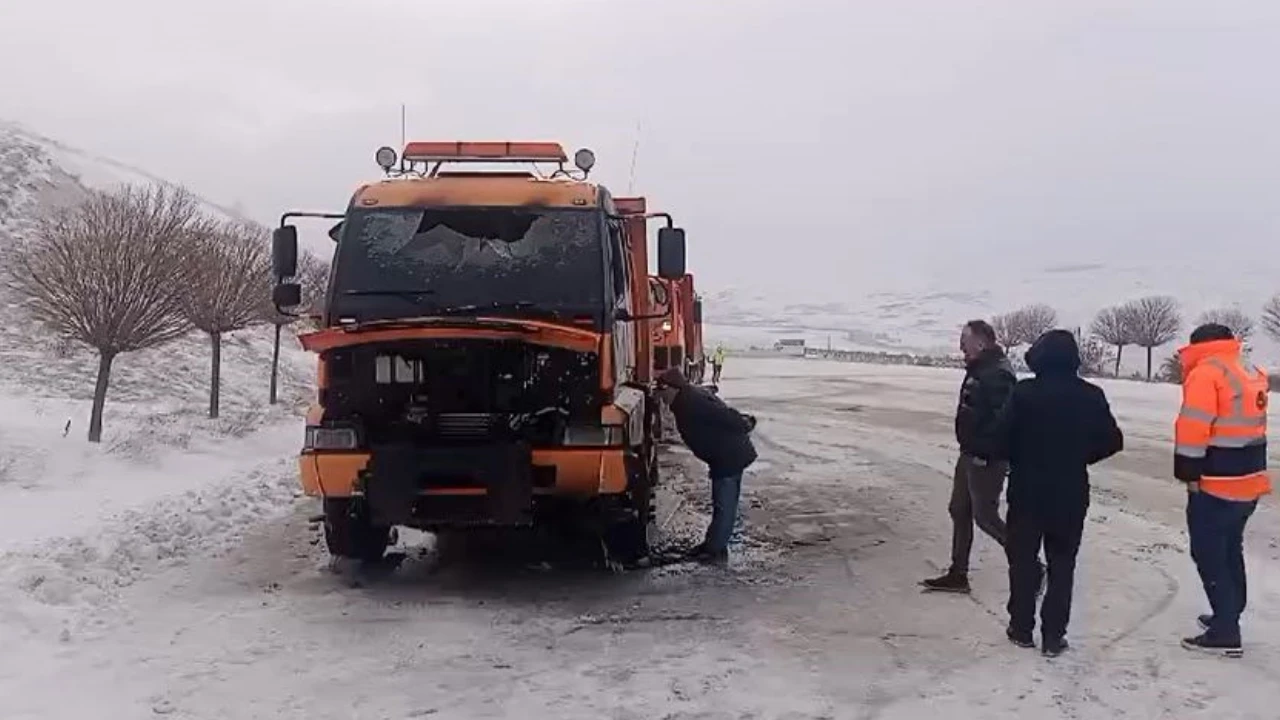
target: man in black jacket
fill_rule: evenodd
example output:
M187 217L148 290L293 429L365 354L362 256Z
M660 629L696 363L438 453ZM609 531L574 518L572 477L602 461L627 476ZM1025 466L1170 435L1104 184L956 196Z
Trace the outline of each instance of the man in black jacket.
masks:
M672 368L659 377L659 393L670 408L683 442L696 457L707 464L711 483L713 514L703 543L691 552L698 559L715 563L725 563L728 558L728 547L737 518L743 471L756 460L757 454L749 436L756 424L754 416L742 413L727 405L715 395L689 383L679 370Z
M999 505L1008 465L992 456L992 429L998 413L1016 383L1016 376L1005 354L998 344L993 327L983 320L972 320L965 325L961 335L960 346L966 362L966 373L961 387L955 421L955 432L960 452L955 468L949 510L953 523L951 565L944 575L922 581L922 585L929 590L966 593L970 590L968 575L974 524L1003 546L1005 542L1006 526L1000 516Z
M1090 493L1088 466L1122 451L1123 437L1102 389L1077 376L1081 362L1076 337L1066 330L1051 330L1040 337L1026 353L1026 361L1036 377L1019 381L996 423L994 454L1009 461L1007 555L1010 566L1009 624L1006 635L1017 645L1034 648L1035 596L1040 583L1039 551L1043 544L1048 568L1048 580L1041 609L1042 653L1054 657L1068 648L1065 637L1070 611L1075 563L1082 536Z

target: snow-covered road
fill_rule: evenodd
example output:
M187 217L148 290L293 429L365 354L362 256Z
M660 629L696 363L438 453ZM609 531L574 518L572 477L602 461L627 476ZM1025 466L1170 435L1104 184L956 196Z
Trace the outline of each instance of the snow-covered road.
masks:
M1078 573L1071 653L1051 661L1004 641L1004 559L983 535L976 541L973 597L923 595L915 584L947 557L950 530L946 507L953 456L950 419L958 375L933 369L743 359L727 366L724 395L759 416L760 462L748 480L747 548L727 571L678 566L618 575L561 568L499 567L413 556L389 576L353 583L351 574L329 572L309 518L315 506L292 500L291 456L297 436L272 425L240 442L239 477L215 476L189 502L236 498L257 508L229 523L197 522L203 541L165 545L152 535L184 526L150 521L142 509L114 522L115 536L164 549L165 562L136 563L107 591L117 563L73 539L74 562L25 549L1 556L0 711L1 718L422 718L928 718L943 712L958 718L1275 718L1280 698L1280 525L1269 506L1255 516L1248 538L1251 579L1245 659L1233 661L1189 655L1176 644L1206 607L1184 542L1181 490L1166 477L1176 388L1119 382L1106 385L1128 438L1128 450L1095 473L1095 501ZM706 504L696 466L678 449L666 461L689 500L671 521L673 534L696 533ZM151 517L173 517L174 500L156 501ZM95 588L94 602L67 602L82 586Z

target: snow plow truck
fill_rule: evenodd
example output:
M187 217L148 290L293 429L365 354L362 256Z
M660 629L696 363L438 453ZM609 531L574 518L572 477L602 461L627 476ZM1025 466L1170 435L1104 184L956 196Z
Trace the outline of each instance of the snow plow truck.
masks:
M706 361L702 340L702 299L695 294L692 274L685 274L681 278L670 280L657 276L650 276L650 298L656 309L667 313L667 317L654 324L653 333L655 373L660 373L671 367L678 367L692 383L701 384L704 378Z
M561 523L566 513L597 529L610 558L623 563L646 556L655 538L655 491L659 484L651 325L668 317L649 307L647 223L652 218L666 219L657 236L658 276L672 281L685 276L685 236L667 213L648 214L644 197L614 198L606 187L587 181L595 156L584 148L569 161L561 144L541 142L409 142L401 151L381 147L375 156L386 177L357 188L343 213L285 213L273 235L274 303L282 312L299 305L297 217L338 219L328 234L336 244L318 330L298 335L304 348L318 355L317 396L308 413L298 467L304 493L323 500L323 534L331 555L369 560L382 557L398 525L437 532Z

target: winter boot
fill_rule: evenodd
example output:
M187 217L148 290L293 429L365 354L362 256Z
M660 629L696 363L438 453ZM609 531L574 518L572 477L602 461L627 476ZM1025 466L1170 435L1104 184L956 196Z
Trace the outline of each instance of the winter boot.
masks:
M1020 632L1009 626L1006 630L1006 635L1010 642L1019 647L1024 648L1034 648L1035 644L1034 640L1030 632Z
M920 583L926 590L933 591L959 593L970 593L970 587L967 574L949 571L941 576L924 580Z
M1243 650L1241 644L1238 640L1230 641L1212 637L1207 632L1196 637L1184 638L1181 643L1182 647L1189 650L1232 658L1238 658L1243 656Z
M1054 658L1059 656L1064 652L1068 650L1070 646L1066 639L1062 637L1056 638L1047 638L1043 638L1042 653L1046 658Z

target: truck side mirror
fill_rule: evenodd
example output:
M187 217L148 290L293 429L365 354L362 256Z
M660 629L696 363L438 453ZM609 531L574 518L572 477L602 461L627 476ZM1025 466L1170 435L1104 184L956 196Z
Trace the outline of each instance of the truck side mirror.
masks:
M274 230L272 236L272 270L277 280L282 280L296 275L297 269L298 251L297 230L295 226L289 225L283 225Z
M659 230L658 237L658 276L667 280L680 280L686 273L686 249L685 232L682 228L664 227Z
M694 301L692 311L693 321L696 323L703 323L703 307L701 299Z
M278 308L282 308L295 307L301 304L302 300L301 286L297 283L281 283L274 287L272 295L273 304Z

